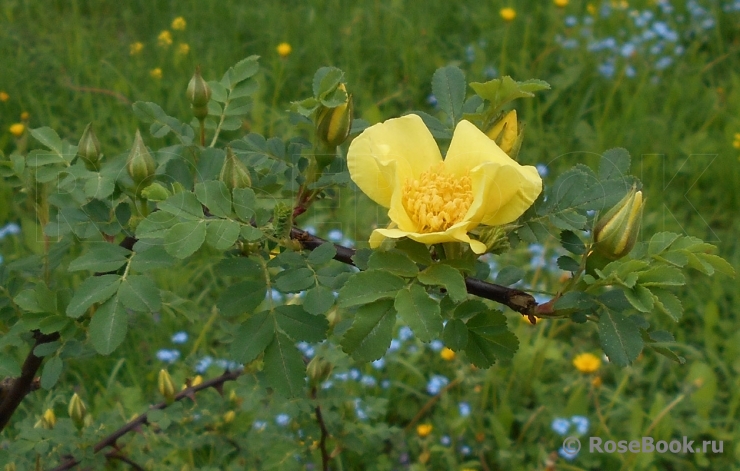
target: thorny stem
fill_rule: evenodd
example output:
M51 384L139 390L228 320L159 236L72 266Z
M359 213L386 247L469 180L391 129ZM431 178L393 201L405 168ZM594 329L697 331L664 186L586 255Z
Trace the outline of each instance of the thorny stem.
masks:
M327 439L330 435L323 419L320 405L317 403L315 410L315 415L320 428L321 434L319 445L319 448L321 452L322 460L322 471L329 471L329 462L331 458L326 447L326 443ZM317 399L317 388L313 386L311 393L311 398L315 400Z

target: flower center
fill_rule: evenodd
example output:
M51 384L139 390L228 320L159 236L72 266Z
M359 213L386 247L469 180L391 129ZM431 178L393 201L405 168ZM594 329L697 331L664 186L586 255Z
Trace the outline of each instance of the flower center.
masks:
M463 219L473 201L471 178L467 175L462 177L451 175L445 172L443 163L421 174L418 179L409 179L404 183L402 193L402 203L409 217L415 222L420 233L443 232Z

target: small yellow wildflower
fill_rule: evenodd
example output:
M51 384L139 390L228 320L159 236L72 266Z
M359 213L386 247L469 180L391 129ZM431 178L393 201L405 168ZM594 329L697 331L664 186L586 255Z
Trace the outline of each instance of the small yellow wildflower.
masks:
M158 80L162 78L162 72L161 68L155 68L151 70L150 71L150 76L153 78Z
M508 22L509 22L515 19L516 15L516 11L512 8L508 7L500 9L500 15L502 19Z
M188 54L190 50L190 46L186 43L180 43L178 46L178 54L183 55L183 56Z
M576 369L582 373L586 374L593 373L599 369L601 365L601 360L596 356L590 353L585 353L578 355L574 358L573 363Z
M170 46L173 42L172 36L169 30L164 30L159 34L158 39L158 44L162 47L166 47Z
M569 0L554 0L554 4L558 7L560 7L562 8L567 6L569 2Z
M179 30L181 31L186 29L187 21L181 16L174 19L170 27L174 30Z
M590 15L595 15L596 13L596 8L593 4L589 3L587 6L587 10Z
M736 133L734 136L733 147L737 148L735 149L740 149L740 133Z
M286 42L283 42L278 45L276 49L280 57L284 58L288 57L291 53L292 52L292 48L290 44Z
M25 111L23 111L20 116L21 121L28 121L30 117L30 116L29 112Z
M0 91L0 102L4 102L8 101L10 97L9 96L5 91Z
M431 424L422 424L418 426L417 427L417 433L419 437L424 438L428 436L432 432L433 428Z
M444 347L440 353L441 358L447 361L451 361L455 359L456 355L454 351L447 347Z
M129 51L131 56L137 55L138 54L142 51L144 47L143 43L136 41L138 42L131 43L129 47Z
M226 412L223 417L225 423L229 423L233 421L235 417L235 411L231 410L227 412Z
M25 125L21 123L14 123L16 124L11 125L9 129L10 133L14 136L17 137L21 137L23 134L25 130Z
M591 383L594 388L598 388L601 387L602 383L602 380L600 376L596 376L592 379Z

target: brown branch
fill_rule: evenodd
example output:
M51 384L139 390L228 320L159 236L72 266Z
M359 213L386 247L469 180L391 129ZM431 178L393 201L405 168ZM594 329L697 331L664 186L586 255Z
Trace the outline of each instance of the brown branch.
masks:
M0 404L0 431L2 431L9 422L11 417L26 395L33 390L34 378L42 363L44 357L37 357L34 353L35 348L40 345L56 341L59 337L59 333L43 334L37 330L33 332L35 342L22 365L21 372L21 376L14 380L12 385L8 390Z
M322 458L322 471L329 471L329 462L331 458L326 447L326 441L330 434L329 433L324 421L320 406L317 404L315 408L315 413L317 421L320 427L321 434L319 446ZM317 396L317 388L313 386L311 393L311 397L315 400Z
M221 393L224 382L236 380L242 373L242 369L233 371L227 371L220 376L204 382L194 387L187 388L176 395L172 403L176 402L188 397L192 398L193 394L208 388L214 388ZM118 439L142 425L148 425L147 412L140 415L97 443L93 448L96 453L106 448L115 446ZM51 471L61 471L70 469L81 462L71 457ZM158 404L150 406L150 411L165 409L170 403L162 402ZM116 459L121 457L117 454Z
M468 277L465 282L468 293L503 304L520 313L534 318L535 310L537 303L533 296L523 291L499 285ZM299 242L305 249L313 250L327 241L297 228L293 227L290 234L291 238ZM355 253L354 249L334 244L337 253L334 259L347 264L355 265L352 259Z
M144 468L126 456L121 454L118 452L111 452L106 454L106 458L112 460L114 459L119 460L127 464L132 468L138 471L146 471Z

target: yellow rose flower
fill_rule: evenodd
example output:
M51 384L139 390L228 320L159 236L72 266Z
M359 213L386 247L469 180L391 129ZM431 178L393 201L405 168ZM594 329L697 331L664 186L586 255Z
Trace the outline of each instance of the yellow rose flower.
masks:
M171 31L165 30L159 34L158 39L158 44L162 47L166 47L170 46L173 42L172 36L170 32Z
M506 7L508 8L502 8L500 11L500 15L502 19L508 22L509 22L515 19L516 15L516 11L512 8Z
M599 357L590 353L585 353L578 355L574 358L573 363L576 369L582 373L586 374L593 373L599 369L601 365L601 361Z
M430 424L424 424L417 426L417 433L419 437L424 438L428 436L432 432L433 428L434 427Z
M24 124L20 123L16 123L12 125L11 125L9 129L10 133L15 137L19 137L24 134L25 128Z
M130 43L129 49L130 55L133 56L138 54L142 51L144 47L143 43L139 42L135 42L131 44Z
M445 347L440 351L440 356L443 360L447 361L451 361L455 359L456 355L455 351L454 351L447 347Z
M288 57L291 53L292 52L292 48L290 44L286 42L283 42L278 45L276 49L280 57L284 58Z
M392 222L390 228L374 230L370 238L370 247L377 248L386 237L396 239L406 237L426 245L457 241L469 244L475 253L485 253L486 245L470 238L468 232L480 225L496 226L513 222L531 206L542 190L542 182L535 167L519 165L473 124L462 120L457 126L444 161L436 142L418 115L408 115L371 126L356 138L349 147L347 163L351 178L365 194L380 205L389 209L388 215Z
M185 30L187 25L186 20L182 17L178 17L173 20L171 27L174 30Z

